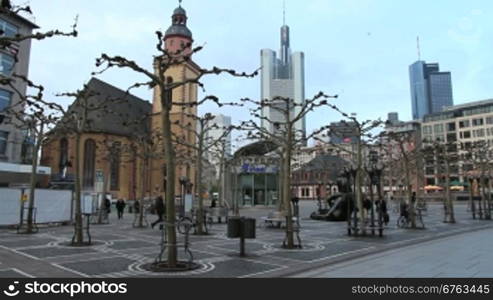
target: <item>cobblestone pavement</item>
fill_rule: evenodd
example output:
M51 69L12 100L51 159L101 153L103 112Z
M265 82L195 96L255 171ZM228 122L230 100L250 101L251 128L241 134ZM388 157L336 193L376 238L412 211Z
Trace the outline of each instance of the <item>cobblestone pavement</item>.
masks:
M133 215L126 214L124 220L118 221L112 216L110 225L92 225L91 231L95 245L90 247L74 248L66 245L72 236L73 230L72 226L41 228L38 234L30 236L18 235L12 230L0 230L0 277L192 277L283 277L305 272L326 266L401 247L407 247L450 236L458 236L454 243L458 247L464 247L464 241L473 233L459 234L486 228L493 228L493 222L473 220L467 210L466 205L456 205L456 224L443 224L443 213L441 205L430 205L428 212L424 219L427 229L421 230L399 229L395 226L397 215L393 214L384 238L372 237L347 237L346 232L346 223L315 221L309 219L309 214L317 208L313 202L302 202L301 207L302 222L301 237L304 248L297 250L285 250L280 247L284 238L284 230L265 227L260 218L267 215L270 210L264 209L244 209L241 215L257 217L257 239L246 241L247 258L239 258L239 241L226 238L226 224L214 224L209 236L190 236L191 246L195 260L201 267L193 272L168 274L156 274L144 270L142 266L153 261L158 256L161 233L158 229L132 229ZM441 260L446 263L449 259L445 254ZM181 258L186 259L185 253L180 253ZM151 222L156 216L149 216ZM470 273L463 272L464 277ZM419 271L419 263L415 268Z

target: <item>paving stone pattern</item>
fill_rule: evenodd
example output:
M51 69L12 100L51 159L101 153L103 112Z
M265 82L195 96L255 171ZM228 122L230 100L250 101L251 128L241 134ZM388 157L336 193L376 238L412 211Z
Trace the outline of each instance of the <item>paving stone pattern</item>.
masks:
M239 240L226 238L225 234L227 229L225 224L213 224L210 236L190 236L191 246L195 261L202 267L192 272L165 274L156 274L144 270L143 265L153 262L160 250L161 232L157 229L136 229L132 227L133 216L127 213L123 220L117 220L113 214L109 225L95 225L91 227L92 239L99 242L93 247L75 248L66 246L73 233L73 226L42 228L38 234L30 236L20 235L11 230L0 229L0 277L61 277L251 277L268 277L291 276L295 272L315 276L307 272L324 266L338 264L342 260L354 261L365 255L380 253L400 247L417 247L446 236L459 236L460 240L451 240L457 247L447 247L447 255L440 255L433 264L423 263L411 256L403 255L413 267L404 270L400 267L387 266L385 261L376 260L362 273L354 270L341 268L335 275L382 276L435 276L453 274L462 276L483 275L488 273L481 265L481 258L462 264L458 262L467 250L463 245L481 244L482 240L473 239L476 230L493 226L493 222L473 220L465 204L456 205L457 224L443 224L443 209L441 205L430 205L428 213L424 218L427 230L412 230L395 228L397 214L392 215L391 222L383 237L347 237L346 223L314 221L307 218L316 207L315 202L301 202L301 237L304 248L296 250L286 250L280 247L284 239L284 230L267 227L257 223L257 239L246 241L247 258L239 258ZM257 222L271 210L253 208L241 210L242 215L257 218ZM422 251L433 253L437 248L433 247ZM180 259L189 259L185 253L179 253ZM324 270L316 274L328 275ZM156 216L149 216L151 222ZM474 231L464 235L460 233Z

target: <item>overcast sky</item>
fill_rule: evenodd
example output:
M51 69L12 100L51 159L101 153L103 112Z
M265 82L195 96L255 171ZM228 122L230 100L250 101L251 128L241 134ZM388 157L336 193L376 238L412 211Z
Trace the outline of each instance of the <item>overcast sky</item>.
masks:
M411 119L408 66L418 59L416 37L420 35L422 59L428 62L439 62L441 70L452 72L455 104L493 98L493 43L492 0L472 0L466 1L430 0L397 1L393 0L286 0L287 22L291 29L291 50L305 52L306 66L306 97L310 98L319 91L341 95L337 102L344 111L357 113L361 118L386 118L387 112L398 111L402 120ZM69 30L75 16L79 15L79 38L58 38L33 42L30 70L30 78L46 86L49 94L77 89L90 79L96 57L103 52L112 55L122 55L150 68L155 49L155 29L167 30L171 22L171 15L178 2L171 0L101 0L97 1L77 0L31 0L30 4L34 12L37 24L44 30L56 28ZM279 32L282 21L282 0L184 0L183 5L189 17L188 26L193 33L196 45L205 45L205 49L195 56L194 60L203 67L221 66L251 72L260 66L260 49L267 48L278 50L280 41ZM222 76L205 79L207 94L214 94L227 101L245 97L260 98L260 79L239 79ZM129 71L113 70L98 77L123 89L144 78ZM318 111L308 116L307 125L309 132L341 117L328 111ZM235 122L247 117L244 110L224 108L220 112L232 116ZM152 91L141 89L135 95L151 101ZM214 106L204 106L201 111L219 112Z

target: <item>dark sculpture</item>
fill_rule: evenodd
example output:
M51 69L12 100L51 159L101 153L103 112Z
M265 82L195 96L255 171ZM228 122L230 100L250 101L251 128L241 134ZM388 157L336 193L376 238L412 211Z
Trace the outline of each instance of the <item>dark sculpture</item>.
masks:
M354 202L354 196L352 192L351 185L349 178L341 177L337 180L337 185L340 193L330 196L327 200L328 208L323 208L322 205L319 205L319 209L311 214L311 219L336 222L340 222L347 221L348 217L355 207Z

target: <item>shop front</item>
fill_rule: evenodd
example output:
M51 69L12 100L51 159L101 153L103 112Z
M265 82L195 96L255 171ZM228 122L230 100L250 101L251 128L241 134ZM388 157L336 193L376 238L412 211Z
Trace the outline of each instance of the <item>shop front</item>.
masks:
M226 179L227 200L229 204L236 208L247 207L273 207L279 204L279 169L280 163L278 155L273 151L278 148L271 143L265 142L259 142L247 146L237 151L232 159L228 163L228 175Z

